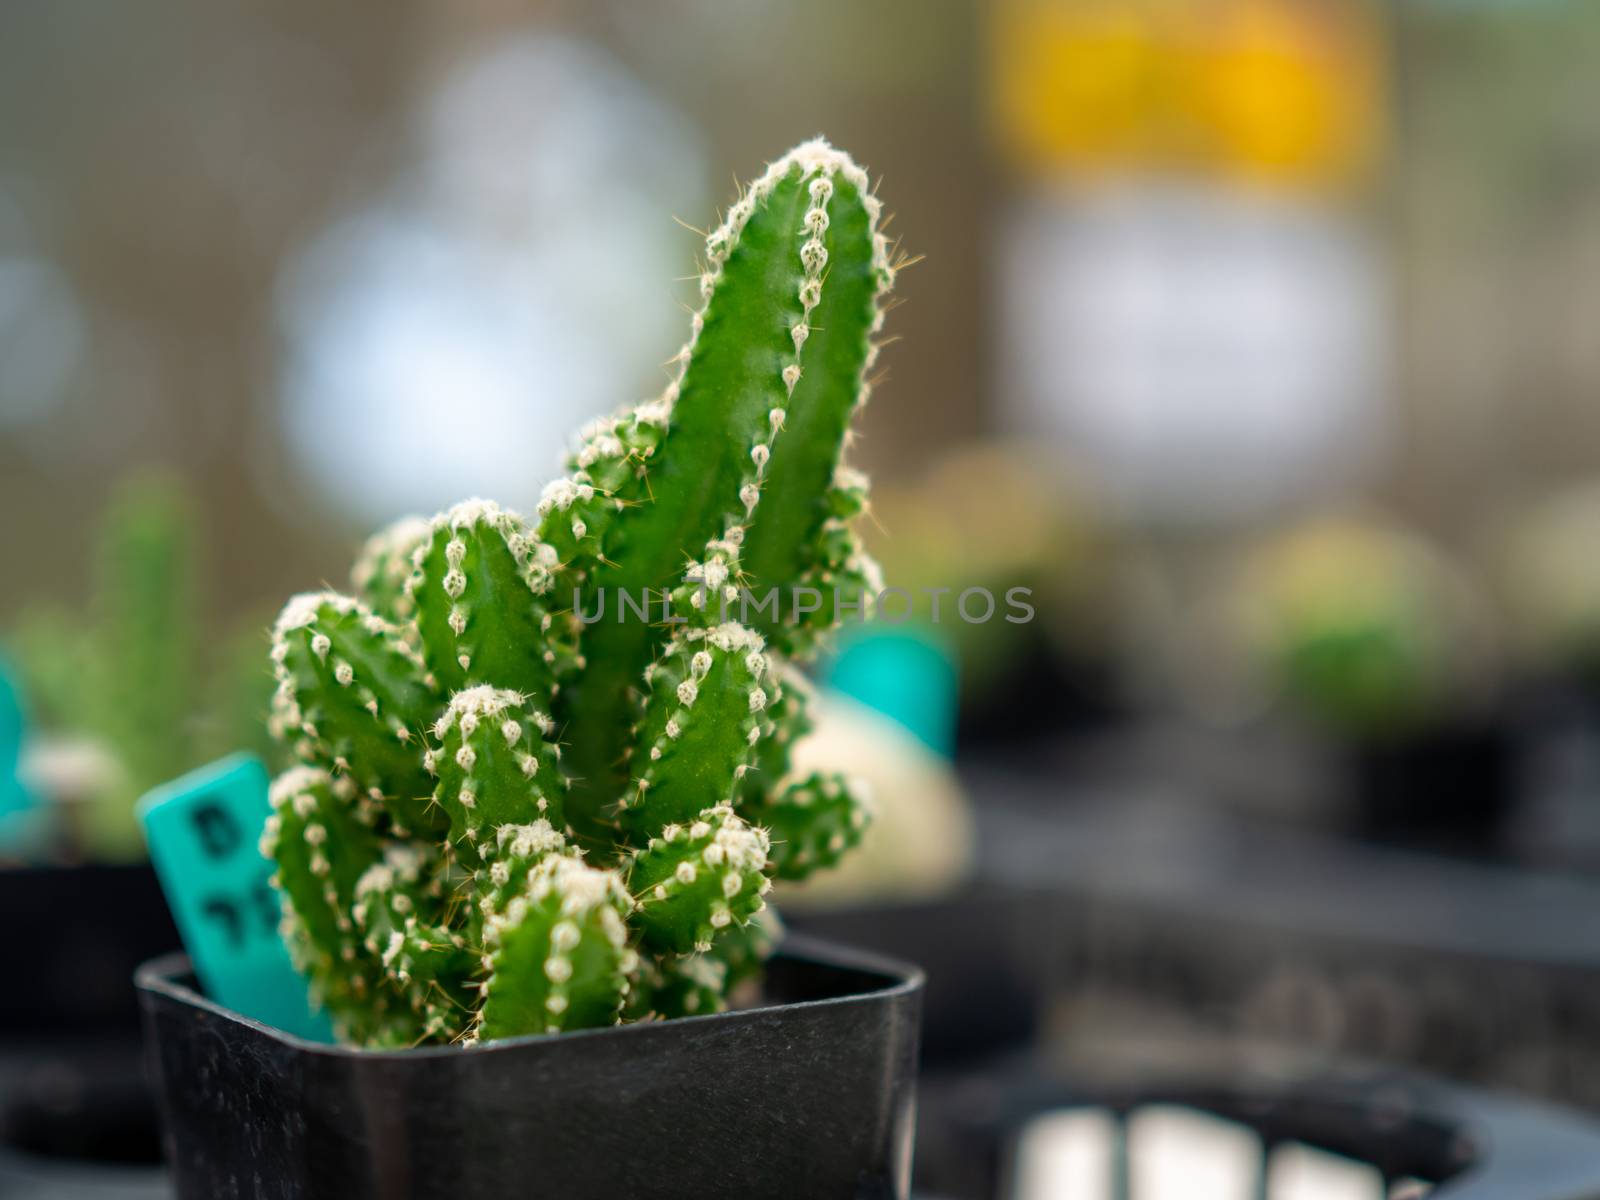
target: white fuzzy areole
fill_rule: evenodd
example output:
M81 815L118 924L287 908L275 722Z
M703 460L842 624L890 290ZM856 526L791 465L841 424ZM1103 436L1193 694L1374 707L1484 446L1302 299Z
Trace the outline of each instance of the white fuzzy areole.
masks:
M704 640L714 647L727 652L759 652L765 649L765 639L757 632L737 622L725 622L709 629L686 629L683 634L684 639L690 641Z
M676 387L674 386L663 393L661 397L639 405L634 411L634 418L641 423L661 426L666 424L670 416L672 402L676 397Z
M294 796L324 786L331 786L331 775L324 769L308 765L296 765L287 769L275 778L269 790L269 800L276 807L291 800Z
M520 517L515 513L504 509L495 501L482 498L472 498L457 503L433 520L434 528L448 527L453 531L485 524L497 529L520 523Z
M351 579L356 589L363 589L373 580L379 563L387 560L405 563L416 548L431 535L432 521L418 515L410 515L399 519L370 536L363 545L352 568Z
M566 838L546 818L539 818L530 824L518 825L508 824L500 826L496 834L498 848L503 850L509 845L513 854L519 857L530 857L564 849L566 845Z
M354 894L358 897L364 897L376 892L389 890L394 885L395 873L393 867L384 863L377 863L368 868L357 881Z
M325 605L331 607L340 614L347 614L358 609L358 602L343 594L328 590L315 592L305 592L292 596L281 611L275 623L273 631L275 638L308 626L316 620L320 609Z
M834 487L846 491L867 491L870 485L870 480L867 474L856 468L840 463L835 470L832 481Z
M729 866L739 871L760 872L766 866L770 845L768 837L764 831L748 824L730 812L714 835L714 843L721 849L723 861Z
M590 866L576 857L552 856L541 861L528 876L528 895L537 901L553 893L560 899L562 914L569 917L579 916L608 904L619 905L626 911L632 903L619 875L614 871Z
M835 147L824 137L818 136L800 144L769 165L766 171L752 186L751 191L763 196L798 163L804 174L838 174L846 179L865 195L871 188L866 171L846 152Z
M571 479L563 477L552 480L545 485L536 510L545 515L553 508L563 512L570 508L573 502L578 499L580 485Z
M513 690L496 688L491 685L476 685L454 693L445 712L436 723L434 729L435 737L442 738L459 723L470 724L475 730L478 719L496 717L510 709L519 709L523 702L523 695ZM468 722L462 722L467 717L473 718Z

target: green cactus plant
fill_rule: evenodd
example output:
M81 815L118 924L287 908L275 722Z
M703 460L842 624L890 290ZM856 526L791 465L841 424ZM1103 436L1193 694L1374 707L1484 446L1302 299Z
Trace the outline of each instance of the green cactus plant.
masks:
M95 537L92 604L83 614L41 607L23 613L13 636L24 679L45 728L89 738L105 748L116 768L116 782L83 796L88 809L72 817L82 845L74 848L95 858L121 859L140 856L142 845L132 806L142 791L189 768L191 706L200 674L196 524L192 501L176 479L153 472L125 480L115 489Z
M1291 707L1326 728L1357 742L1395 740L1485 702L1492 678L1488 622L1470 585L1430 543L1397 527L1372 519L1330 517L1301 524L1270 539L1250 556L1235 582L1234 617L1250 656Z
M789 749L807 727L806 686L791 663L811 655L847 610L864 608L880 586L850 524L866 505L865 479L840 464L872 363L895 268L865 172L820 139L775 161L707 238L699 310L664 395L584 430L580 447L528 521L485 500L468 501L426 522L411 517L374 537L358 559L351 596L319 592L292 598L275 625L273 730L300 762L275 782L264 848L276 860L288 941L343 1039L367 1045L466 1042L716 1011L734 985L756 973L775 932L764 901L774 877L797 878L833 863L861 837L868 810L843 778L790 778Z
M102 753L85 760L110 766L105 778L78 770L84 778L53 779L41 789L57 804L58 840L69 855L112 861L143 857L145 844L133 808L141 794L208 759L243 748L270 753L261 725L272 693L272 678L262 662L263 638L257 621L243 637L236 630L208 654L198 502L178 475L148 470L121 480L113 489L95 534L90 602L78 611L50 604L25 610L5 640L19 663L21 681L46 736L87 742Z

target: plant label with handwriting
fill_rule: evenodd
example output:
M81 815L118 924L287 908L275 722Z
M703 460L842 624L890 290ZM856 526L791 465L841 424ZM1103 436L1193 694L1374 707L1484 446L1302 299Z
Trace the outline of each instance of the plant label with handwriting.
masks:
M241 754L222 759L148 793L138 805L152 860L198 977L207 995L218 1004L290 1033L320 1041L332 1040L326 1019L311 1010L305 979L296 970L279 933L280 901L272 885L273 865L261 852L260 843L270 812L267 772L258 758Z

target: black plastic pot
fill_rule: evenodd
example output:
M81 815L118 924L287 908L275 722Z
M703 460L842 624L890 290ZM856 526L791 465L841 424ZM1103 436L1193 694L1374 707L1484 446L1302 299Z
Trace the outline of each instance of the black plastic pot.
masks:
M1363 745L1350 751L1349 767L1356 822L1354 832L1373 841L1487 858L1504 851L1507 819L1515 804L1514 743L1509 726L1491 723L1442 725L1398 740Z
M1534 866L1576 870L1592 875L1600 871L1600 808L1593 799L1600 791L1600 689L1593 681L1556 677L1527 679L1515 692L1513 729L1516 740L1517 807L1509 826L1508 849L1514 859Z
M1068 653L1042 634L1025 635L1030 643L998 677L988 682L980 695L962 694L958 711L956 739L961 753L1008 753L1027 746L1036 746L1104 730L1127 716L1117 698L1113 666L1109 659L1084 652Z
M42 919L18 922L9 932L10 954L27 966L29 986L0 989L0 1028L10 1032L137 1032L139 1008L129 978L140 963L177 943L178 935L159 884L149 864L0 868L0 912L38 914Z
M1045 984L1045 961L1037 951L1037 918L1050 896L1044 889L1025 889L997 881L969 885L948 896L784 912L789 928L798 933L860 947L919 964L927 977L920 1056L924 1070L944 1069L1030 1045L1039 1028Z
M0 991L0 1194L37 1195L78 1194L91 1185L114 1192L154 1186L160 1175L161 1147L156 1103L141 1070L139 1008L130 978L138 963L176 943L178 937L154 873L147 864L0 869L0 912L46 916L13 924L9 952L21 966L17 985Z
M922 975L914 966L792 938L769 965L763 1006L699 1018L508 1040L481 1047L372 1052L307 1043L221 1008L201 995L182 955L151 962L137 976L151 1053L168 1125L168 1150L179 1198L199 1200L253 1197L497 1200L516 1194L585 1198L846 1197L902 1199L909 1195Z

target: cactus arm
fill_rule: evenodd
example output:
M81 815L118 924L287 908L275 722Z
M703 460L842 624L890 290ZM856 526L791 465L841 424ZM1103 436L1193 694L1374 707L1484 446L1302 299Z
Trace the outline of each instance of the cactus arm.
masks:
M711 953L726 966L724 986L730 992L747 981L759 978L766 960L770 957L785 935L785 927L777 913L770 905L759 909L745 925L731 929L720 936L714 944Z
M449 820L451 841L472 863L493 852L498 830L544 818L555 826L564 825L565 778L559 770L555 746L544 739L553 728L550 717L532 708L518 692L481 685L457 692L431 732L437 747L429 750L425 762L439 776L433 797Z
M764 963L782 937L783 927L772 908L766 907L745 925L724 930L708 951L664 959L643 973L628 1003L630 1020L671 1019L726 1011L731 993L746 981L759 976Z
M368 933L365 944L368 954L382 964L382 990L388 1002L386 1029L409 1038L412 1045L420 1041L449 1042L464 1035L473 1011L472 976L476 961L461 933L441 924L431 924L416 916L401 917L383 906L384 897L373 895L368 900L374 931Z
M311 1001L328 1014L336 1037L343 1043L373 1047L402 1048L414 1045L422 1034L422 1025L405 997L393 993L376 958L362 948L351 961L328 964L317 963L299 914L286 903L280 931L295 964L308 978Z
M648 696L633 751L634 779L622 800L622 823L636 846L668 825L690 822L703 810L730 802L755 753L763 726L768 668L761 638L740 625L731 623L710 628L686 628L646 672Z
M431 537L416 549L414 572L407 586L415 611L425 661L447 692L483 682L528 693L546 703L554 693L558 656L557 644L550 636L554 621L544 599L552 586L556 552L533 537L519 518L490 501L474 500L461 503L434 520Z
M412 1039L446 1042L465 1036L474 1008L472 976L477 964L463 934L441 924L429 924L413 916L400 924L380 952L387 980L408 1007L420 1026Z
M593 571L590 591L637 597L660 595L675 584L684 564L714 538L738 543L760 497L791 391L802 376L801 355L809 337L809 316L827 289L828 254L805 218L837 174L856 167L825 143L807 143L770 166L707 241L708 269L700 281L706 305L694 318L692 338L681 356L681 375L655 407L670 413L666 436L649 461L648 500L622 513L612 530L607 562ZM661 630L637 619L616 620L615 615L585 630L586 673L567 704L581 817L613 798L624 782L616 747L626 742L633 688L665 637Z
M802 660L812 658L844 620L847 611L864 620L872 615L877 596L884 590L883 578L877 562L864 550L855 531L840 525L825 527L816 561L800 578L791 596L796 604L784 622L772 624L774 648L787 656ZM808 604L816 600L816 607L806 610L797 603L803 594Z
M493 847L485 846L485 862L473 872L471 879L472 908L468 916L468 925L477 944L482 944L484 923L497 912L504 912L510 900L525 890L529 874L546 858L552 855L581 857L580 851L570 844L562 832L543 817L526 824L498 826Z
M429 519L413 515L400 519L373 535L363 545L351 570L351 584L355 596L384 619L404 628L415 616L415 605L407 586L414 569L413 560L417 549L432 537L433 529Z
M748 819L751 815L746 806L761 804L774 792L789 773L792 750L795 744L814 728L809 711L814 694L814 685L797 669L787 664L769 671L768 696L764 725L748 770L739 783L739 809Z
M539 539L553 548L560 563L560 601L569 600L575 591L580 595L597 567L605 561L614 540L611 534L628 509L648 501L647 466L663 437L669 409L659 403L639 406L618 416L598 420L585 429L580 450L566 463L570 474L547 485L537 506Z
M485 923L485 966L489 973L482 985L482 1007L471 1038L484 1041L517 1035L614 1024L620 1015L637 957L627 944L626 915L633 906L616 873L591 867L572 857L551 854L530 872L525 889Z
M465 1019L460 1014L469 1009L466 988L473 961L463 939L446 928L448 904L437 863L415 845L392 842L384 847L382 859L368 868L356 885L356 898L351 910L367 957L380 971L381 1020L375 1027L385 1039L447 1040L459 1033Z
M769 842L766 833L740 819L730 807L720 806L705 811L689 825L670 825L632 856L628 885L640 905L634 920L644 946L657 953L684 954L707 950L724 930L745 924L763 908L770 881L767 877Z
M278 867L275 882L301 918L319 953L335 959L355 943L354 928L347 914L354 900L357 881L382 855L371 812L362 812L362 802L348 778L336 779L323 768L302 765L289 768L275 779L269 794L272 811L262 843L262 850Z
M75 614L50 604L26 608L7 631L0 651L8 654L19 670L31 716L43 727L68 727L84 713L92 711L96 701L93 695L97 686L95 663L104 656L98 645L98 631L82 623Z
M369 812L362 812L362 801L348 779L336 779L319 767L295 766L276 777L269 793L272 810L262 838L261 850L276 866L273 881L283 901L297 965L310 979L314 997L340 1025L358 1022L371 1003L378 973L363 952L355 925L349 914L360 879L382 854Z
M352 598L326 592L302 594L289 601L274 627L272 654L277 681L270 724L275 735L302 759L350 777L371 797L385 801L398 833L434 831L443 824L443 815L429 811L433 783L424 767L421 717L441 707L434 684L415 651L402 640L398 629Z
M874 339L883 326L884 300L895 282L886 240L878 228L881 205L866 189L865 175L852 164L827 176L831 186L825 199L808 210L805 221L827 250L828 271L817 305L810 316L802 371L787 404L782 436L774 443L765 497L748 528L742 555L754 589L780 588L778 615L754 622L759 632L771 639L793 618L795 585L831 587L833 582L816 578L827 559L826 532L840 521L835 471L848 444L851 419L870 391L865 376L879 354ZM865 480L851 471L846 488Z
M778 619L760 625L769 631L774 648L790 658L803 659L813 656L831 632L838 627L847 608L863 620L870 617L876 598L884 587L880 567L865 550L851 522L867 509L867 477L848 467L840 466L826 495L825 517L808 549L809 557L791 591L785 592ZM798 603L803 590L816 606L808 610Z
M683 1017L713 1014L725 1010L728 985L727 967L712 951L702 953L668 957L650 963L641 975L629 997L624 1019L630 1021L679 1019Z
M746 809L746 816L767 828L771 841L771 858L776 879L800 881L818 870L834 866L851 849L859 844L872 816L859 788L840 775L817 773L791 783L763 803Z

